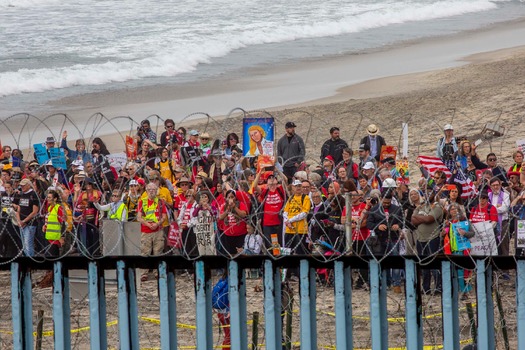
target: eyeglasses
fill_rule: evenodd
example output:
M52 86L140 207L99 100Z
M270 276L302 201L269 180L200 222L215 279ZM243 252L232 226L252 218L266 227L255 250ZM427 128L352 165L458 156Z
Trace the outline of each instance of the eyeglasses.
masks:
M119 195L112 194L111 198L112 197L119 197Z
M312 187L308 186L302 186L302 189L308 189L308 190Z
M489 158L486 160L491 161L495 161L498 159L494 158Z

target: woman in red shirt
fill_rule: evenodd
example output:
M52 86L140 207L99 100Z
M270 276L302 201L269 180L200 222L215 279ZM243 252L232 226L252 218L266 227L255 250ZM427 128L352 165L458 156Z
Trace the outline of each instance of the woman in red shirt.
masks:
M234 190L229 190L226 194L226 202L222 206L220 211L219 220L223 221L223 227L224 229L220 237L220 249L231 256L236 255L238 247L243 247L245 237L247 233L246 223L245 219L248 213L246 205L238 200Z

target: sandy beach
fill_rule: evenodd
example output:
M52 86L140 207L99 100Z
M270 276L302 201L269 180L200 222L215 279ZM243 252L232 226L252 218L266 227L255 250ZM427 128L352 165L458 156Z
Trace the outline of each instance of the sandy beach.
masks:
M369 123L376 123L389 144L400 145L401 122L409 122L409 159L414 160L420 153L431 154L444 124L455 124L456 134L477 138L486 123L495 122L507 129L504 137L486 140L479 148L483 157L489 149L500 153L504 164L509 161L511 151L520 135L525 100L523 90L525 79L525 21L521 20L452 36L424 40L360 55L341 56L274 67L265 67L214 80L173 86L159 86L81 95L50 102L55 113L67 113L68 119L61 115L45 119L45 130L40 123L30 123L32 144L51 132L58 138L61 130L68 129L71 141L82 135L87 139L102 135L112 152L123 150L122 137L115 137L118 131L121 135L134 130L133 121L137 122L151 115L174 119L178 124L206 130L214 137L223 138L230 131L241 132L240 111L229 112L239 107L246 111L263 110L270 111L277 121L276 135L280 138L285 121L292 120L298 124L297 133L303 136L307 144L309 158L317 159L320 146L328 136L328 128L334 124L340 127L342 136L354 149ZM109 119L93 126L94 119L87 119L99 112ZM27 125L23 132L13 127L13 133L16 137L29 131ZM18 122L16 117L4 122L10 128ZM159 125L157 129L159 135L164 129ZM2 142L9 144L9 135ZM46 117L35 112L36 117Z

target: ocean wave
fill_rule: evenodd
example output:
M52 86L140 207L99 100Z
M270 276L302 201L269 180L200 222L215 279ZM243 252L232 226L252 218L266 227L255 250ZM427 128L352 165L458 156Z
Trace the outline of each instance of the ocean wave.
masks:
M54 5L59 4L62 2L59 0L0 0L0 8L31 8L41 6Z
M94 64L80 64L64 67L29 69L0 73L0 96L4 96L32 92L39 92L82 85L98 85L154 77L168 77L194 71L199 64L209 63L211 59L224 56L236 50L251 46L272 43L288 42L301 39L328 37L359 32L390 25L416 21L423 21L489 10L497 8L496 3L486 0L472 1L437 1L432 3L406 2L395 1L382 4L373 10L345 16L336 21L328 20L307 24L276 24L269 21L264 26L250 29L226 31L188 43L183 40L157 50L155 55L146 58L131 60L117 60ZM45 3L53 0L21 0L23 1Z

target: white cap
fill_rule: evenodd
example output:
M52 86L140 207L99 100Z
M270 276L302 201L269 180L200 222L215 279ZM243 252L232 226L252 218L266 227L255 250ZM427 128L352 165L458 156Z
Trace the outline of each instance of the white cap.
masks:
M453 126L450 124L446 124L444 127L444 131L449 130L453 130Z
M298 186L302 185L302 181L297 179L293 181L292 186Z
M373 163L371 162L366 162L364 166L363 167L364 170L373 169L375 169L375 167Z

